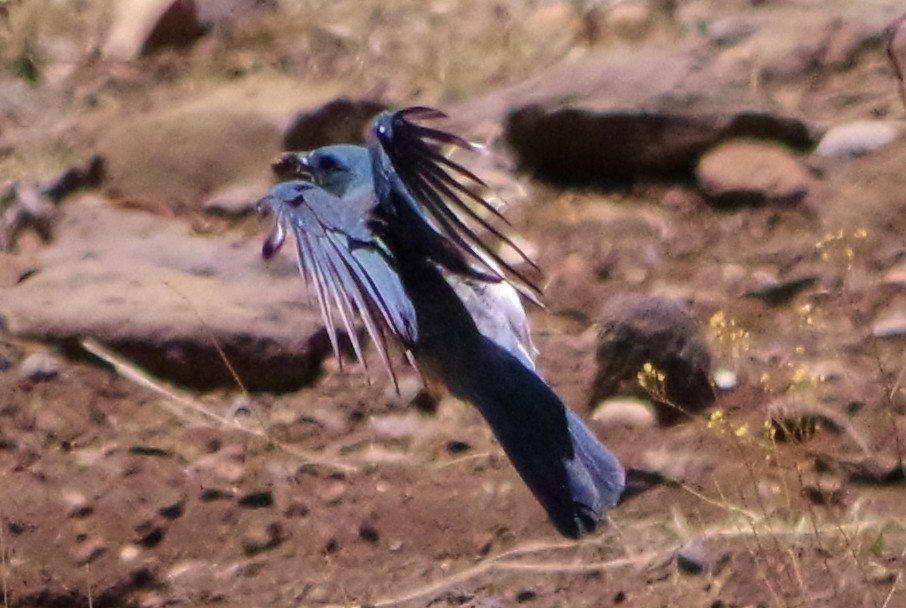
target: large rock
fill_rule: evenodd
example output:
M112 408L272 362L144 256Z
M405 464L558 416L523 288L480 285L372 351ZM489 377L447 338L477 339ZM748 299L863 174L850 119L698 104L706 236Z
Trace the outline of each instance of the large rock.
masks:
M218 351L219 346L245 385L252 390L288 390L312 381L329 349L319 315L308 305L301 280L293 263L284 256L267 266L260 258L260 239L238 241L230 236L210 237L195 235L186 224L141 212L118 209L99 197L87 196L65 205L57 227L55 242L40 255L40 270L15 286L0 290L0 318L10 333L20 337L56 343L73 352L81 338L91 337L125 355L156 375L192 387L236 386Z
M571 56L526 80L449 108L452 128L482 140L499 135L499 124L505 124L504 137L521 168L543 179L562 185L596 186L619 184L641 177L692 179L695 164L702 153L727 138L746 137L775 140L801 151L813 146L812 128L796 116L779 112L777 105L752 89L749 82L727 82L715 53L702 54L697 44L671 40L624 48L612 48L584 56Z
M365 129L373 117L388 107L380 103L368 100L351 100L347 98L338 98L312 110L300 111L293 119L283 136L283 148L289 151L302 151L333 144L363 144Z
M675 300L642 296L635 294L623 294L608 302L601 317L601 327L596 354L597 371L590 402L595 404L618 393L643 394L654 401L661 421L668 422L678 419L683 411L691 413L713 404L715 396L710 380L711 356L697 321L684 304Z
M775 144L755 141L730 141L716 147L702 157L696 170L696 175L700 188L707 198L718 206L729 207L770 202L791 203L803 201L810 190L813 180L804 164L788 150Z
M270 162L281 150L281 132L299 105L315 107L336 95L336 84L302 85L295 79L265 74L252 76L201 92L184 101L164 105L146 112L135 112L95 125L86 119L88 139L83 145L93 146L108 162L108 187L127 198L156 203L164 202L200 210L213 194L246 187L251 183L269 183L272 178Z
M108 57L124 60L131 60L154 52L162 48L186 46L195 40L201 33L197 8L194 0L119 0L116 4L116 12L109 37L104 47L104 54Z
M739 137L771 139L802 150L811 143L808 129L798 120L781 118L768 113L742 112L732 114L702 114L613 110L604 111L570 108L549 111L537 106L528 106L515 111L508 116L505 128L505 137L516 153L521 168L543 179L557 183L604 185L631 182L639 178L690 178L701 155L717 143Z

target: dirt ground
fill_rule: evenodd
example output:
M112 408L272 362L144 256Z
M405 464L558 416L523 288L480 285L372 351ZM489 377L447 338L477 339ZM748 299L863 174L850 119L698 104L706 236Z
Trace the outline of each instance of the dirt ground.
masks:
M69 348L15 336L0 323L0 576L4 606L472 606L906 607L906 493L902 462L906 446L906 141L900 140L856 159L834 162L808 161L815 182L805 202L714 210L688 182L642 182L615 191L563 190L518 177L525 196L506 212L545 272L545 309L529 310L542 374L567 404L591 421L597 324L604 302L623 292L664 295L692 301L718 369L733 370L737 381L711 407L668 426L590 426L629 469L668 479L623 500L599 534L578 543L559 538L474 409L446 398L430 409L413 406L419 380L405 371L398 397L376 373L369 384L360 367L328 359L314 384L285 394L250 393L234 388L198 393L147 378L126 360L119 370ZM227 183L260 184L292 113L339 96L456 107L540 72L572 54L624 53L681 40L707 52L730 52L696 41L700 28L726 17L786 39L788 52L771 77L742 79L785 110L824 128L841 120L901 120L903 109L878 36L855 48L848 64L824 71L798 58L791 21L811 24L801 44L820 24L858 21L854 4L748 2L626 3L645 7L648 21L607 21L609 3L358 2L227 2L209 30L191 46L123 62L100 52L112 18L111 3L3 2L1 165L3 180L42 181L100 151L108 157L111 173L101 192L114 205L172 218L210 237L260 242L270 227L257 217L212 217L198 204ZM48 245L30 233L0 259L0 289L14 290ZM49 352L60 368L50 380L26 376L22 362L34 352ZM904 9L892 3L871 2L868 22L886 23ZM763 296L763 285L782 286L808 279L775 299ZM167 161L169 147L200 159L196 165Z

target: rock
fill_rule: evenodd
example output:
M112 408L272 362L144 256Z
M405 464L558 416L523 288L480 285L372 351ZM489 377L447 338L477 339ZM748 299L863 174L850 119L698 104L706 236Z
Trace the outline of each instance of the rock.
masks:
M320 487L318 491L318 497L324 504L331 505L336 505L341 501L347 490L347 484L341 480L335 479Z
M705 454L673 448L658 447L644 452L641 456L641 466L639 471L633 473L633 483L636 493L647 484L649 489L661 484L671 482L687 482L701 477L714 468L714 464L705 460Z
M818 280L817 276L803 276L781 280L771 275L770 279L759 281L759 284L747 290L743 295L761 300L770 306L779 306L787 303L802 291L815 285Z
M704 573L709 567L709 559L708 552L704 544L700 541L691 541L684 544L676 554L677 566L680 571L686 574L694 575Z
M804 441L810 438L821 428L837 432L844 432L850 427L845 415L818 403L809 401L805 398L787 397L782 397L766 405L766 409L771 426L770 431L776 441Z
M641 39L650 31L652 23L652 15L648 2L640 1L621 2L611 7L607 12L605 18L605 23L608 32L620 39L630 41L637 41Z
M658 417L663 422L675 421L680 414L677 408L690 412L698 411L714 403L715 396L710 380L711 355L696 320L684 304L674 300L641 296L636 294L624 294L609 301L600 317L601 330L596 353L597 369L590 403L595 403L626 390L653 399L658 409Z
M903 123L896 121L855 121L834 126L829 129L821 139L815 151L818 156L829 158L849 158L863 155L890 143L902 135L904 131Z
M906 468L900 458L880 455L872 455L849 461L838 460L837 463L847 475L847 479L853 483L873 485L885 485L902 484L906 478Z
M116 11L110 33L103 50L104 55L111 59L132 60L144 55L151 54L165 47L179 47L188 45L202 33L194 0L120 0L116 5Z
M304 151L332 144L359 144L364 142L365 129L375 115L388 108L383 104L367 100L351 100L347 98L340 98L329 102L318 108L298 113L285 131L283 137L283 149L290 151Z
M719 46L732 46L749 37L759 29L759 25L753 20L742 14L719 18L707 25L706 33L710 42Z
M23 378L37 382L52 380L59 374L59 362L51 355L47 353L34 353L26 357L20 366L20 373Z
M14 287L0 291L0 316L14 336L61 344L66 352L77 352L80 339L89 336L155 375L191 387L235 386L235 381L221 358L221 350L249 390L286 390L312 382L330 349L319 313L306 301L303 284L291 260L282 257L267 265L260 259L260 239L243 242L224 236L217 238L193 235L187 225L141 212L118 209L98 197L88 195L64 205L56 230L58 238L40 254L41 269Z
M902 575L901 570L889 568L876 562L870 562L866 568L865 575L866 580L872 584L888 586L896 583Z
M595 111L573 108L548 111L538 106L526 106L512 112L506 117L505 138L516 154L520 168L542 179L564 185L605 185L627 183L643 177L667 179L691 177L700 156L717 143L732 138L746 137L772 139L797 148L804 148L810 140L806 127L799 121L780 118L769 114L745 112L724 115L626 111Z
M800 202L807 196L812 184L812 179L803 163L788 150L771 143L748 141L731 141L717 146L701 157L696 170L696 176L700 189L714 205L722 207L734 207L772 202Z
M803 495L813 504L823 506L839 506L843 504L844 490L844 486L841 480L834 478L823 477L815 480L804 480L801 489Z
M850 69L857 61L861 53L872 47L880 51L882 34L876 24L858 20L842 20L837 23L826 44L822 59L822 65L827 68L838 70Z
M242 541L245 554L251 556L274 548L280 545L286 538L286 534L283 529L282 525L278 520L265 525L253 525L244 533Z
M738 385L738 378L735 371L725 368L719 368L713 372L713 381L715 386L721 390L726 391L732 390L734 388Z
M878 338L894 338L906 336L906 302L896 302L885 311L880 313L872 325L872 334Z
M232 185L246 185L252 182L270 184L269 160L279 148L279 130L268 115L230 100L236 91L165 109L148 114L115 121L98 136L97 147L108 160L108 187L124 197L142 201L174 203L200 209L207 199L209 207L212 194ZM266 187L260 192L259 197L267 193Z
M592 419L603 427L607 428L620 427L633 429L650 428L657 424L657 418L651 406L642 400L631 398L617 398L604 399L595 409L592 415Z
M575 34L579 28L578 16L573 6L567 3L545 3L534 9L521 19L519 35L518 39L523 51L534 56L542 57L561 56L567 53L574 43Z
M905 259L891 268L884 274L884 282L888 284L902 286L906 286L906 259Z

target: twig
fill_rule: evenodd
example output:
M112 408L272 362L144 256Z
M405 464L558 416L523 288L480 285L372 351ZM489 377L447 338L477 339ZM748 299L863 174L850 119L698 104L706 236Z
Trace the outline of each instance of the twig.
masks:
M896 56L894 45L895 39L904 21L906 21L906 13L905 13L893 21L885 28L885 39L886 37L885 49L888 59L892 66L897 82L897 89L901 100L906 110L906 84L901 66Z
M290 454L298 457L312 464L335 469L345 473L353 473L358 471L358 467L319 456L287 445L275 440L262 430L249 428L235 421L212 412L196 401L159 381L124 358L108 349L92 338L86 338L81 341L82 347L89 352L112 366L117 373L124 378L161 395L171 402L179 404L184 410L165 403L166 408L177 416L185 416L185 410L201 418L263 439Z
M891 586L890 590L887 595L881 607L882 608L887 608L892 597L895 591L898 584L902 577L902 572L897 574L897 575Z

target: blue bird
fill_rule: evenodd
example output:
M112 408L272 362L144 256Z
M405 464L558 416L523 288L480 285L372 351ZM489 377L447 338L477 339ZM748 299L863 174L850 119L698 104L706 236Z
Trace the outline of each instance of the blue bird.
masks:
M277 163L278 172L299 178L279 184L258 205L275 213L277 222L264 247L264 256L272 256L292 231L301 270L312 282L335 349L338 314L345 325L360 360L364 361L352 323L357 314L376 345L386 371L394 378L385 332L404 346L421 374L479 409L514 466L560 533L572 539L594 531L607 510L617 504L626 478L620 463L536 373L525 315L514 289L534 300L534 286L493 251L462 216L519 252L517 247L470 206L469 201L497 214L491 205L459 180L482 185L478 177L440 153L441 145L470 146L457 136L411 122L410 118L437 118L443 114L424 108L412 108L377 116L370 130L368 146L330 146L304 154L287 153Z

